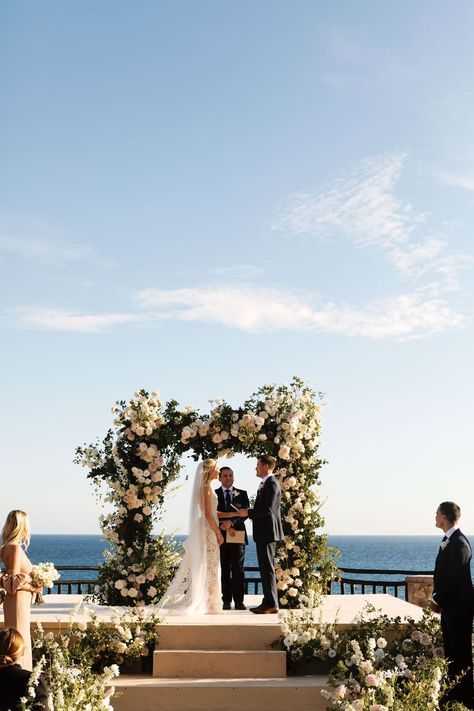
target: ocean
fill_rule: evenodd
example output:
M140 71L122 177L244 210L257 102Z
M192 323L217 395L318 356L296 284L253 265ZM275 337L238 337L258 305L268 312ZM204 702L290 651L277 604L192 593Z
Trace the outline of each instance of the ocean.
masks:
M421 572L431 572L433 568L441 537L435 536L329 536L328 543L340 550L339 565L343 568L362 568L390 570L409 570ZM51 561L57 566L97 566L103 559L103 554L106 544L100 535L33 535L28 551L28 555L33 563ZM355 579L403 580L404 575L390 576L386 574L377 575L371 574L356 574L350 573L345 576ZM61 575L62 579L95 579L95 571L63 571ZM256 549L251 537L246 553L245 566L257 567ZM333 592L339 592L339 586L333 586ZM186 536L178 536L177 540L183 540Z
M339 562L340 567L380 569L405 569L423 571L432 571L441 536L329 536L328 543L341 551ZM28 555L33 563L50 561L57 565L90 566L98 565L103 559L103 552L107 545L100 535L40 535L32 535ZM246 552L246 566L257 566L255 546L250 536L250 542ZM186 536L177 536L177 540L183 540Z

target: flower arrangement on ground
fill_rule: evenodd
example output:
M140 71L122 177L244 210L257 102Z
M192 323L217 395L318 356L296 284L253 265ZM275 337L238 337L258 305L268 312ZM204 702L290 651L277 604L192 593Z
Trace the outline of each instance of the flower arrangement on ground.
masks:
M439 700L447 685L446 664L443 655L439 617L424 609L421 620L392 618L382 614L371 605L367 605L359 617L354 620L349 629L338 630L337 623L324 623L318 610L312 610L312 600L307 600L304 609L287 611L282 616L283 635L279 644L286 650L291 661L296 662L313 658L332 659L333 667L329 676L330 689L322 692L328 703L328 709L343 711L433 711L439 708Z
M158 615L142 608L134 608L123 611L117 610L105 624L94 610L87 607L81 611L81 618L77 616L78 608L74 609L65 632L53 639L66 653L72 664L89 666L93 671L100 672L114 664L131 666L137 661L151 654L157 637L156 626L160 621ZM46 633L40 628L33 632L33 654L36 659L48 655L49 645L54 636Z
M106 667L99 673L92 670L89 661L78 661L71 656L69 648L62 639L57 640L52 633L46 633L39 624L35 631L34 640L34 652L36 663L29 684L28 695L22 699L21 711L34 711L35 707L34 696L34 687L38 677L41 673L46 678L50 691L50 707L56 711L109 711L114 708L110 702L116 690L111 684L114 677L119 676L119 670L117 665Z
M319 599L313 592L306 596L301 596L300 600L301 608L297 610L289 610L280 614L282 633L279 643L287 652L288 668L294 671L303 663L311 664L316 660L334 665L339 652L339 647L343 640L337 626L337 619L330 623L324 622L322 618L322 611L318 605Z
M440 622L431 612L424 611L422 620L390 618L368 605L359 618L355 620L355 629L344 634L339 647L338 660L328 680L334 690L324 693L329 702L328 708L343 711L361 711L366 708L375 711L394 710L429 711L438 709L440 697L446 685L446 663L442 655Z
M99 600L106 604L142 605L156 602L160 599L179 560L179 555L171 539L163 535L156 539L152 535L153 525L160 519L165 500L179 474L182 454L189 453L196 459L226 457L239 453L254 457L267 453L277 458L276 474L282 490L282 515L285 537L277 552L276 573L281 607L299 607L299 597L311 590L325 591L329 582L337 573L333 555L326 542L326 536L316 533L324 522L320 512L321 500L317 490L320 468L324 462L319 454L321 419L321 405L313 389L296 376L290 383L281 386L269 385L261 388L239 408L233 408L222 400L212 401L210 414L200 414L191 407L180 408L175 400L163 405L157 392L137 391L130 402L120 401L114 408L114 430L110 430L101 445L77 447L75 461L89 468L89 475L101 495L101 484L107 487L104 502L113 505L114 511L101 519L101 526L112 550L99 573Z

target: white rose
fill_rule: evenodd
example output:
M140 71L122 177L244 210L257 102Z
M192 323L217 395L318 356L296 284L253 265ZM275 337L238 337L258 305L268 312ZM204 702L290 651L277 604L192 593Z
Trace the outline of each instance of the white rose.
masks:
M342 684L337 687L333 693L333 698L336 699L344 699L347 691L347 687L343 684Z
M379 681L376 675L374 674L370 674L366 676L364 681L366 686L369 687L376 687L379 685Z
M147 593L150 598L152 598L156 597L157 593L157 589L155 587L151 586L148 589Z
M290 448L287 445L281 444L278 453L278 457L282 459L287 460L289 459L290 452Z
M127 588L122 588L121 587L120 592L123 597L127 597L129 593L129 592Z
M292 597L296 597L298 594L298 592L296 588L290 587L287 593L287 594L291 596Z
M125 587L126 587L126 581L122 579L115 581L115 583L114 585L116 589L121 590Z
M131 588L128 592L128 595L132 598L136 598L138 594L138 592L135 588Z

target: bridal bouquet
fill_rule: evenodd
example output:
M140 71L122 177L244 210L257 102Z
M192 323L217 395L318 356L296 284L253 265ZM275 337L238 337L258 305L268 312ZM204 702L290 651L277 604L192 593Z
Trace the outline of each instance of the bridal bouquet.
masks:
M41 563L33 566L30 573L31 585L37 587L44 588L42 587L53 588L55 582L60 576L59 572L57 571L52 563L49 562L45 563ZM35 604L43 604L44 602L43 594L39 592L36 593Z

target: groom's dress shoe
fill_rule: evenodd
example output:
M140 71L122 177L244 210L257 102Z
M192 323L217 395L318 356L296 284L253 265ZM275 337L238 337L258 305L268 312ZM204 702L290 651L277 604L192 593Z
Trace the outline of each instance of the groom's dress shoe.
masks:
M242 603L240 604L235 604L235 610L245 610L247 609L245 605Z
M252 612L256 614L275 614L279 612L278 608L274 607L264 607L262 606L258 608L252 608Z
M222 609L225 610L230 610L231 608L231 604L229 603L224 603Z
M251 612L255 612L263 608L263 604L261 604L255 607L249 608Z

